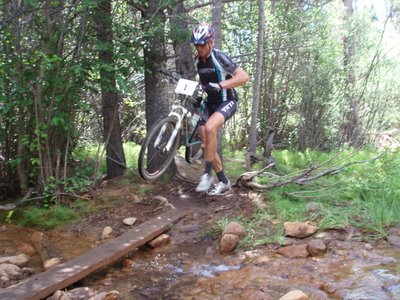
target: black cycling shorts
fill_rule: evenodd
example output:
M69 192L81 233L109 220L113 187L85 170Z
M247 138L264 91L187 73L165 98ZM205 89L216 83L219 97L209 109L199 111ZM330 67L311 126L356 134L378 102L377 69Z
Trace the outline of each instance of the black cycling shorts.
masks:
M207 103L205 110L202 116L201 117L201 125L204 125L207 121L208 119L213 113L218 112L222 114L224 116L225 122L232 117L235 113L237 109L237 103L234 99L229 101L225 101L221 103L217 103L215 104L211 103Z

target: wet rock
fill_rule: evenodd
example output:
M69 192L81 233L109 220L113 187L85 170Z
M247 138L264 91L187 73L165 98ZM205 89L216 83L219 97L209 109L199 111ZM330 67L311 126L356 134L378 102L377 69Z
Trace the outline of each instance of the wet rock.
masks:
M391 233L388 237L388 243L393 246L398 247L400 248L400 236L392 234Z
M129 218L125 218L123 221L124 224L130 226L134 225L137 220L137 218L131 217L127 217Z
M20 253L21 252L29 256L35 255L36 251L33 245L29 243L24 242L20 242L18 249Z
M44 269L47 270L52 267L58 265L62 263L62 259L60 258L53 258L46 260L43 264Z
M300 290L292 290L279 299L280 300L308 300L309 298L305 293Z
M400 224L396 226L390 228L389 231L390 234L400 236Z
M318 256L324 255L327 251L327 247L323 241L319 239L313 239L315 240L310 240L307 244L307 250L311 256L315 257Z
M116 300L120 299L120 293L117 291L110 291L106 292L101 292L101 293L94 296L88 299L89 300Z
M373 250L373 246L371 244L367 243L365 243L364 246L365 249L369 251L372 250Z
M300 238L304 238L310 236L316 232L318 228L314 225L308 223L296 222L286 222L284 223L285 235L289 237Z
M24 266L28 263L30 259L28 255L24 254L21 254L16 256L0 257L0 264L6 263L15 265L20 267Z
M122 264L124 268L128 268L132 266L134 263L134 261L132 259L124 258L122 262Z
M236 248L239 243L240 239L239 236L232 234L226 234L221 238L220 245L220 250L221 254L226 254L231 252Z
M25 276L31 275L35 273L35 270L33 268L29 268L25 267L21 269L23 270L22 271Z
M0 276L2 279L2 281L6 281L16 279L23 278L24 275L23 274L22 269L17 266L13 264L5 263L1 264L0 265Z
M71 297L68 296L67 292L66 292L59 290L57 291L52 295L49 297L45 299L47 300L72 300Z
M113 231L112 227L108 226L106 226L103 230L102 235L102 239L106 239L110 237Z
M67 294L72 299L91 299L91 297L95 296L95 291L92 289L88 287L81 287L70 290Z
M309 252L307 250L307 244L301 244L299 245L293 245L282 247L277 250L277 253L282 255L286 257L293 258L305 258L309 256Z
M163 234L161 235L149 242L149 245L153 248L157 248L166 245L170 240L170 236L167 234Z
M48 300L76 300L80 299L95 300L116 300L120 299L120 295L118 291L108 291L102 292L98 294L92 289L88 287L79 287L81 288L76 288L67 292L61 291L60 290L56 291L53 295L45 299Z
M354 284L354 280L350 279L346 279L339 282L325 282L320 285L320 289L330 295L340 298L338 299L342 299L346 293L346 289L351 287Z
M105 286L109 286L113 285L113 281L112 278L108 277L103 280L102 281L102 285Z
M241 294L240 299L245 300L263 300L268 299L267 295L261 291L257 290L249 290L245 291Z
M231 222L225 227L222 233L222 237L223 236L226 234L233 234L238 236L242 238L242 237L246 236L246 232L243 226L240 224L236 222Z

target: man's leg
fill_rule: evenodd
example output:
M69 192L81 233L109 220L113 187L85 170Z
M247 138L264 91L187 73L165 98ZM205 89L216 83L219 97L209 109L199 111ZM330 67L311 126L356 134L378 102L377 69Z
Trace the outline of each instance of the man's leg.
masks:
M205 144L204 153L205 165L205 169L204 173L201 177L200 182L195 191L201 192L208 191L211 186L212 182L211 170L214 169L218 173L222 172L222 162L217 152L217 134L218 128L224 124L225 120L224 116L220 112L216 112L210 116L205 125L200 128L200 136L203 144Z
M205 160L213 162L216 158L217 156L220 164L221 161L220 158L217 153L217 132L219 128L223 125L225 121L225 117L219 112L216 112L210 116L205 125L206 146L205 147Z

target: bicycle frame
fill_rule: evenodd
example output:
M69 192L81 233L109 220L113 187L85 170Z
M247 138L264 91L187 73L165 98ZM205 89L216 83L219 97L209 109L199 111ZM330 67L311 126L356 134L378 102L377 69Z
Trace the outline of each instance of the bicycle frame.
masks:
M139 154L138 163L139 174L146 180L154 180L158 178L167 170L180 146L185 145L185 159L189 164L196 160L202 155L201 142L198 136L198 131L199 121L192 116L197 116L197 113L192 112L191 103L196 104L201 98L203 104L207 97L206 95L196 81L179 80L175 92L179 96L175 97L178 102L173 103L169 114L158 123L154 124L147 134L144 140ZM204 105L200 105L200 115L202 108Z
M173 116L177 118L177 122L173 132L172 132L171 136L166 145L164 151L168 152L171 148L176 137L178 133L182 127L184 119L186 118L186 122L189 123L190 119L193 115L189 110L181 105L176 105L174 104L168 116ZM201 143L201 141L190 142L191 136L189 139L188 132L188 126L186 125L184 130L185 136L185 140L184 145L186 146ZM157 148L166 129L166 125L164 125L159 134L154 144L155 148Z

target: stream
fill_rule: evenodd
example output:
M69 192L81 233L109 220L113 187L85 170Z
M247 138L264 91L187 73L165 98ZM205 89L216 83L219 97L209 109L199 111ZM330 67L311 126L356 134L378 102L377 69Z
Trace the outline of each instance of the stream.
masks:
M102 269L74 284L73 287L87 286L99 292L104 291L117 290L123 299L278 299L293 289L300 289L312 299L344 299L348 300L363 299L400 299L400 249L381 244L374 246L366 243L334 239L329 242L329 252L323 256L291 259L278 255L274 249L265 248L222 256L218 253L216 242L207 240L175 243L173 237L171 243L163 247L153 249L148 246L141 247L119 262ZM43 271L43 256L54 257L62 257L64 261L80 255L95 245L96 238L79 237L66 233L48 232L43 240L39 251L33 251L30 245L37 249L37 242L32 242L39 233L32 230L9 225L0 225L0 257L15 255L26 249L31 249L29 267L38 272Z

